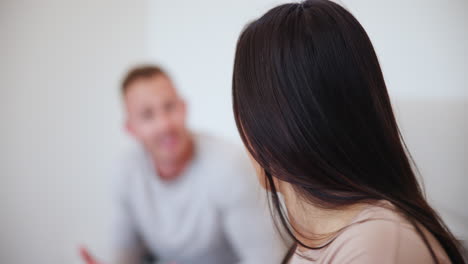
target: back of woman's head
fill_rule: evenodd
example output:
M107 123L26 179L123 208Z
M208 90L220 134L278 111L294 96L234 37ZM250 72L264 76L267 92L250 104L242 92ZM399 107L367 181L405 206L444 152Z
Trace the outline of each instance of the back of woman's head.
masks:
M326 0L310 0L300 3L285 4L274 8L247 26L239 37L235 58L233 81L233 99L235 119L244 143L253 157L264 170L276 210L286 229L288 225L279 205L274 178L290 183L297 194L318 206L326 208L336 208L357 203L384 199L390 201L414 223L421 223L438 239L454 263L460 263L462 259L453 237L434 211L426 202L416 179L394 116L384 80L375 51L365 31L357 20L347 11L337 4Z

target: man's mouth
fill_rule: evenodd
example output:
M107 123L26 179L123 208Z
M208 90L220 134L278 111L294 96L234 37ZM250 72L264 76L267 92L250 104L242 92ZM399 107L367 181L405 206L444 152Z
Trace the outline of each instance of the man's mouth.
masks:
M167 149L172 148L177 144L177 136L173 135L165 135L167 136L163 136L159 141L159 146Z

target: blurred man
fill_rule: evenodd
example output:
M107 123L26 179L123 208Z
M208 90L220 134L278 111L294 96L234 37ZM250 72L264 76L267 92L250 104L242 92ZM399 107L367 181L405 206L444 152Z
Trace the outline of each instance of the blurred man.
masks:
M141 263L144 258L151 254L160 263L220 264L239 263L252 264L279 263L284 251L263 205L259 200L255 175L251 166L241 150L219 139L207 135L193 133L186 128L187 108L167 74L155 66L145 66L131 70L123 81L122 89L127 115L126 130L142 145L131 151L117 164L114 191L115 213L113 227L114 264L132 264ZM96 263L85 249L82 254L87 263Z

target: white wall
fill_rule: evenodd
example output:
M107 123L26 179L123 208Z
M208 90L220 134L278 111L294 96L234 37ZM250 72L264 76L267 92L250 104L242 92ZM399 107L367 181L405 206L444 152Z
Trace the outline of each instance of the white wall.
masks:
M119 81L127 67L141 61L157 61L169 69L182 92L189 102L191 127L219 134L239 143L232 115L230 94L232 63L236 39L244 24L281 1L259 0L216 1L212 0L149 1L145 0L129 1L94 0L79 1L61 0L0 0L0 115L1 119L0 142L0 263L81 263L76 254L76 245L85 243L100 256L105 256L108 182L105 175L109 162L128 140L120 128L122 117L118 92ZM371 36L381 61L403 130L411 150L420 166L431 199L457 234L468 238L467 181L468 162L467 158L468 140L466 74L468 55L468 18L464 15L468 10L468 2L460 0L438 1L406 0L343 0L344 4L356 15Z
M429 198L441 213L455 233L464 239L468 239L468 191L468 181L467 177L468 165L467 151L468 121L467 115L468 99L466 71L468 67L468 16L468 2L461 0L440 1L436 0L396 0L390 1L378 0L341 0L341 4L345 5L361 22L370 36L379 55L386 79L405 138L422 173ZM232 115L230 94L232 68L235 44L240 31L247 22L258 17L268 9L284 1L262 0L243 0L231 1L203 0L197 1L182 0L178 1L151 1L151 13L148 33L151 57L169 69L183 93L188 98L191 108L191 125L194 129L214 131L239 143Z
M0 115L1 119L0 142L0 263L16 264L37 263L43 264L58 263L83 263L77 259L77 245L86 244L100 256L105 252L107 206L106 208L107 184L105 176L109 162L126 139L120 128L121 112L118 90L119 80L128 66L145 58L145 17L146 4L145 0L123 1L105 0L67 1L61 0L0 1Z
M150 4L150 13L148 29L149 53L152 59L166 68L175 81L182 93L189 101L191 127L197 130L208 130L226 137L236 142L240 143L233 117L231 99L231 80L234 51L238 35L245 24L269 8L274 6L271 0L255 0L221 1L211 0L191 1L187 0L175 1L162 1L152 0Z

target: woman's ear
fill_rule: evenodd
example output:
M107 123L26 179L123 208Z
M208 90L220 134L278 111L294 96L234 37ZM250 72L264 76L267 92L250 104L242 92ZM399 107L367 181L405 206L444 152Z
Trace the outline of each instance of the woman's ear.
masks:
M270 185L268 181L266 173L264 169L262 168L258 168L260 169L256 169L257 173L257 177L260 184L265 190L269 191L271 190Z
M272 177L277 191L278 192L284 195L283 188L283 187L285 183L285 182L280 180L275 177Z
M285 182L280 180L272 175L267 175L266 171L263 168L262 171L262 175L263 181L262 185L266 190L271 191L272 187L269 180L268 181L268 177L271 177L272 181L272 182L274 185L274 189L278 192L282 194L284 194L283 191L283 187L285 183Z
M267 190L269 190L266 176L265 171L260 165L253 157L249 151L248 148L246 151L253 167L255 171L255 173L257 177L258 182L260 183L261 187Z

